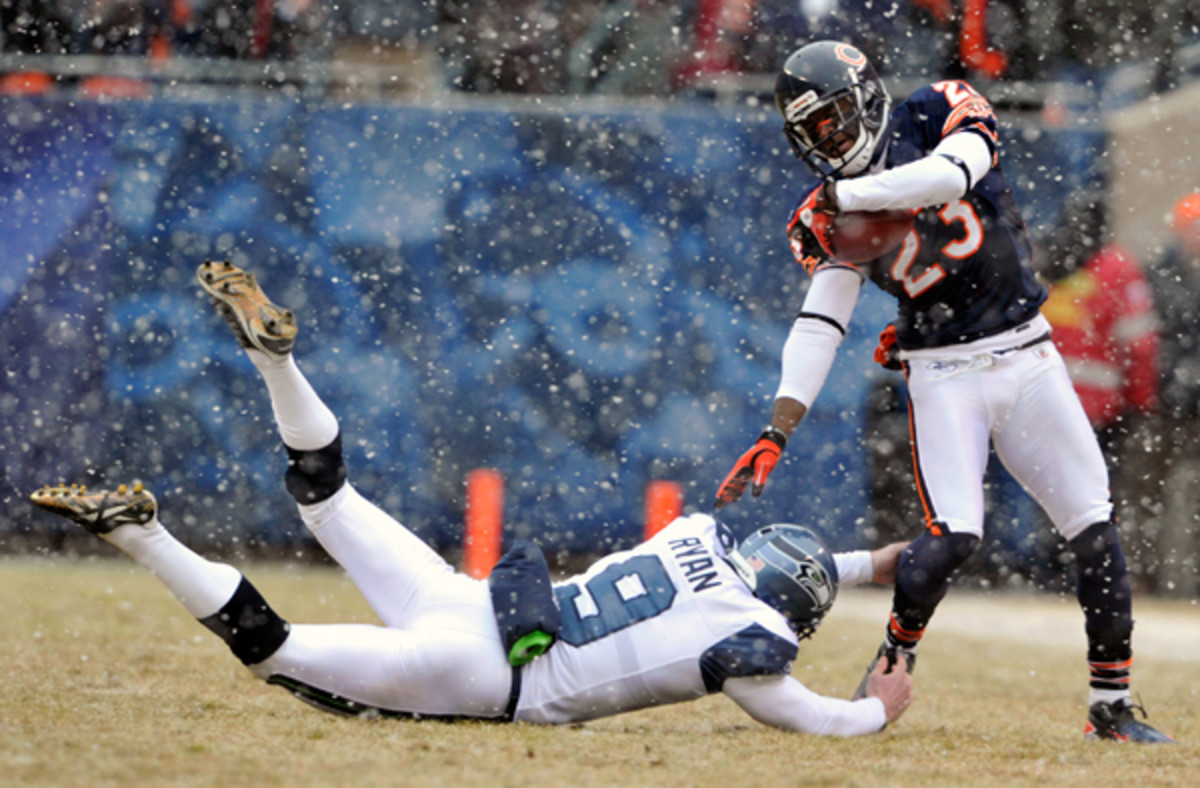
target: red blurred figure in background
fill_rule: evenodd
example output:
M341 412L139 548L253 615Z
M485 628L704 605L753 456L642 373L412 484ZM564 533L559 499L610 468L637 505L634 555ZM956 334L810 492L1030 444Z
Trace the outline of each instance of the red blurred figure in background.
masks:
M1162 369L1160 397L1161 403L1161 464L1155 476L1162 481L1162 522L1159 535L1159 553L1162 559L1157 574L1159 592L1188 596L1200 591L1200 501L1194 487L1200 475L1200 191L1179 198L1173 210L1172 232L1162 258L1147 268L1160 316Z
M1138 528L1140 532L1127 534L1132 575L1143 585L1154 586L1159 560L1157 525L1149 504L1158 499L1159 474L1152 472L1156 428L1152 419L1158 408L1160 338L1154 295L1137 259L1111 237L1105 194L1087 188L1071 195L1054 230L1038 243L1036 269L1049 288L1049 298L1041 309L1053 327L1053 339L1065 362L1074 387L1097 436L1109 466L1114 504L1123 530Z
M1051 290L1042 311L1054 327L1053 336L1087 415L1100 436L1106 452L1112 450L1116 435L1128 431L1127 417L1134 414L1149 415L1157 406L1159 338L1153 294L1136 258L1110 237L1104 194L1088 191L1073 194L1056 229L1041 245L1037 269Z

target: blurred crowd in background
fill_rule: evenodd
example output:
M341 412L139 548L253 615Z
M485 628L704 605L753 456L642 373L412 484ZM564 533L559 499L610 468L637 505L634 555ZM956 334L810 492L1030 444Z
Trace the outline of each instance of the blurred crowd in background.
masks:
M0 4L0 94L76 91L136 97L162 88L149 64L227 61L290 64L349 64L350 71L390 64L398 91L715 99L725 95L769 95L774 73L789 51L816 37L852 41L867 53L890 85L915 84L960 76L993 88L1010 109L1034 111L1045 124L1066 124L1079 117L1053 98L1072 86L1086 91L1086 111L1102 113L1184 85L1200 76L1200 3L1158 0L505 0L3 0ZM1200 435L1200 193L1181 194L1155 259L1137 260L1111 238L1107 199L1102 188L1081 193L1037 239L1038 271L1052 291L1046 312L1086 408L1110 458L1119 513L1158 549L1139 553L1135 576L1161 591L1196 587ZM880 538L910 532L908 460L901 385L880 387L866 435L874 456L873 493ZM1001 570L1004 550L1034 556L1034 581L1054 586L1060 551L1045 548L1051 529L1026 527L1039 516L1034 509L1012 510L996 505L992 569ZM63 57L115 56L116 69L64 67ZM997 501L1017 499L999 471L992 486ZM1022 83L1038 86L1023 93L997 89ZM1005 530L1005 520L1027 526Z
M797 44L817 37L850 40L866 51L884 75L923 80L964 76L987 80L1063 81L1090 85L1112 102L1125 102L1200 75L1200 4L1165 0L1130 3L1119 0L683 0L353 0L4 0L0 42L4 53L144 55L156 59L189 57L337 62L394 59L429 67L423 79L448 90L550 94L671 95L709 90L715 80L770 74Z

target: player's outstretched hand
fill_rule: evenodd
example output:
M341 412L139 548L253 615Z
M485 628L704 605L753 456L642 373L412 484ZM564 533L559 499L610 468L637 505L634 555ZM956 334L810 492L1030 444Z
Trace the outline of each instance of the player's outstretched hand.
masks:
M752 494L757 497L761 494L768 476L777 464L788 440L782 431L769 427L758 439L754 446L742 455L719 488L714 506L718 509L741 498L747 485L753 481Z
M910 704L913 696L913 680L907 669L907 661L903 654L899 654L894 665L889 672L887 659L879 659L867 682L866 695L870 697L877 697L883 702L888 723L893 722L901 716Z
M879 584L890 585L895 583L899 560L904 550L911 542L894 542L876 550L871 551L872 566L873 572L872 581Z

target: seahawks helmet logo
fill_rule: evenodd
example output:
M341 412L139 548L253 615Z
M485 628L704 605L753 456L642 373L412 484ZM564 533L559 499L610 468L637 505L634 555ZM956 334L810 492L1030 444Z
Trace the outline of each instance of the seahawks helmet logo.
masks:
M834 600L834 593L832 585L825 569L818 564L811 562L803 562L799 567L795 579L800 588L812 598L814 609L820 612L828 611Z
M779 572L791 578L796 584L811 600L814 612L823 613L830 608L834 600L835 590L827 571L817 562L787 554L781 550L778 544L768 543L761 546L758 551L748 557L748 562L757 574L768 564Z

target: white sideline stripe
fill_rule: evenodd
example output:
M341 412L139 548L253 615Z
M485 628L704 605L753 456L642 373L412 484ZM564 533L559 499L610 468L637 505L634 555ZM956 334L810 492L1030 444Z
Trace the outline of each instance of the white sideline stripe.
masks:
M939 606L927 632L949 631L966 636L995 639L1000 632L1005 640L1025 642L1043 648L1086 649L1083 617L1075 598L1000 592L973 592L953 588ZM1200 664L1200 603L1193 605L1188 601L1153 600L1134 596L1134 658L1144 657ZM890 610L891 591L879 588L842 588L828 617L865 622L882 630Z

